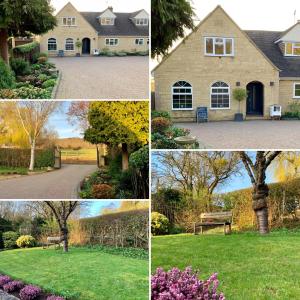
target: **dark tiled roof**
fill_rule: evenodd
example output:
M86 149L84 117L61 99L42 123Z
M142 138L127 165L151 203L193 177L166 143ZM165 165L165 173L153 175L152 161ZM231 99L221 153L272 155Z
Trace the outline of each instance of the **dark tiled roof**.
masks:
M250 38L265 55L281 70L279 74L280 77L300 77L300 57L285 57L280 50L278 44L274 43L282 36L283 32L275 31L244 31Z
M109 36L149 36L149 26L137 26L133 23L131 19L141 11L131 13L113 13L116 15L115 24L113 25L104 25L104 26L99 23L99 17L103 12L80 12L83 17L87 20L98 33L98 35Z

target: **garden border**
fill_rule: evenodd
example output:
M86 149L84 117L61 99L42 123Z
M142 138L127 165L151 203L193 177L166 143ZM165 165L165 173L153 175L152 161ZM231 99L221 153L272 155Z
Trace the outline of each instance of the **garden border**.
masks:
M60 70L56 70L58 71L58 75L55 86L54 86L52 91L51 94L51 99L56 99L57 91L59 87L62 77L62 72Z

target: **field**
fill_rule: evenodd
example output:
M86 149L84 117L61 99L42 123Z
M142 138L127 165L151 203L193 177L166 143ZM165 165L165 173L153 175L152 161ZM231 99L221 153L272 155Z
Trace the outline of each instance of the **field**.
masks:
M228 235L210 235L196 236L188 234L184 234L169 236L161 236L152 238L152 274L159 265L168 270L173 267L177 267L183 270L186 266L190 266L201 271L200 278L206 278L212 273L217 272L220 282L220 290L225 293L226 299L231 300L235 300L240 299L244 300L299 299L300 291L300 231L295 232L280 231L274 232L267 236L260 236L256 233L244 233Z
M63 162L66 163L84 162L88 163L89 162L96 162L97 160L97 153L95 148L91 149L85 148L83 149L78 150L68 149L61 149L61 157Z
M64 253L60 250L36 248L29 249L19 249L0 252L0 272L22 280L26 282L38 285L47 291L70 297L73 299L88 300L103 299L137 299L144 300L148 299L148 260L125 257L121 255L108 254L99 250L95 250L84 248L71 248L69 253Z

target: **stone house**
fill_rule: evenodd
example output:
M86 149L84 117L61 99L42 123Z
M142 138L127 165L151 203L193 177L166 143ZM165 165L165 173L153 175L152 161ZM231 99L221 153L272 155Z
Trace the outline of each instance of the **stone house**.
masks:
M280 105L283 112L287 110L290 102L300 101L300 21L284 32L272 31L243 31L239 27L221 7L217 6L195 29L192 33L185 38L170 54L163 58L162 62L153 70L155 85L155 109L169 111L174 119L178 121L190 121L195 120L197 107L207 107L209 120L232 120L239 109L239 105L232 95L232 91L236 88L242 88L247 90L247 99L241 103L241 111L247 119L269 118L271 105Z
M49 54L49 56L57 56L59 51L65 56L74 56L78 53L85 55L93 55L96 51L100 52L105 48L110 51L114 51L118 52L125 51L147 51L149 48L149 15L144 9L131 13L120 13L114 12L112 6L101 12L79 12L69 1L57 14L57 25L54 29L39 37L41 51ZM76 43L78 40L81 44L81 47L77 47Z

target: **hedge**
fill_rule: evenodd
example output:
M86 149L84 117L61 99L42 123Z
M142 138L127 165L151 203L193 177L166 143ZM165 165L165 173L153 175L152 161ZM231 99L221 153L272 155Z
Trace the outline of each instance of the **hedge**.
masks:
M0 148L0 166L13 167L28 167L30 162L30 149L18 149L4 148ZM55 162L55 158L54 149L35 149L35 168L49 167L53 167Z
M37 53L41 52L40 51L40 46L38 42L32 42L22 45L18 46L13 49L13 57L16 58L23 58L32 63L34 63L34 61L36 58Z
M79 221L72 221L70 224L70 244L77 245L94 245L99 244L120 247L125 247L148 248L149 211L146 209L141 209L139 210L135 210L110 214L89 218L80 219Z

